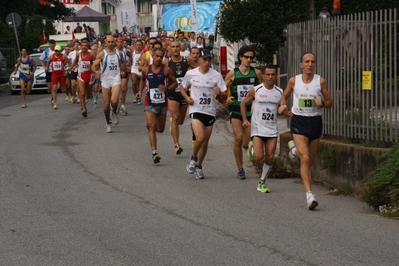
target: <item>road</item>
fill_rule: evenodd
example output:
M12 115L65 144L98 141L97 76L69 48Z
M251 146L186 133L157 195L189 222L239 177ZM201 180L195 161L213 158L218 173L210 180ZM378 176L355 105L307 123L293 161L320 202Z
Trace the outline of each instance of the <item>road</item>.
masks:
M94 110L89 102L89 117L83 120L78 106L63 101L61 93L57 112L51 109L49 94L28 95L28 108L21 109L20 96L12 96L7 93L0 93L0 158L1 162L0 183L0 265L228 265L398 265L399 256L397 252L399 230L398 221L382 218L364 203L352 197L332 196L323 186L315 186L313 190L320 205L315 212L307 210L304 190L298 179L268 180L272 193L263 194L256 191L258 178L246 159L248 179L243 182L235 178L237 172L232 151L232 138L228 123L218 120L214 129L204 167L205 180L197 180L185 170L191 146L189 123L182 126L181 141L184 152L181 156L174 155L172 139L166 127L165 133L158 135L158 149L162 159L160 165L153 165L145 127L145 120L141 105L127 104L129 115L120 117L120 122L111 134L105 133L103 112L101 108Z

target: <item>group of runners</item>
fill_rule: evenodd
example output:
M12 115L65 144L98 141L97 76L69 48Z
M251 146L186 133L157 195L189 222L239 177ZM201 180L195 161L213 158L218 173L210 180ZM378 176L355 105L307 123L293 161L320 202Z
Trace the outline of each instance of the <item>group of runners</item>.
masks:
M272 64L260 69L251 66L252 60L257 56L253 46L241 46L237 56L239 66L229 72L224 79L220 73L211 68L212 55L209 50L191 47L189 57L181 56L179 40L171 40L168 50L164 49L162 43L155 38L148 39L145 51L141 40L135 41L131 50L123 46L123 39L108 35L104 40L104 45L92 44L90 48L87 40L76 42L63 51L51 39L50 46L40 57L40 62L45 69L49 88L52 93L53 109L57 109L57 88L60 83L61 90L67 94L66 101L75 97L76 83L83 117L88 117L86 102L91 97L96 108L100 83L102 92L106 132L112 132L112 126L120 123L117 114L121 112L127 115L126 102L128 78L131 78L135 104L143 103L153 164L161 162L161 157L157 150L157 138L155 134L164 132L168 110L171 117L170 132L173 138L175 155L179 155L184 151L179 142L179 126L184 123L188 106L193 138L192 152L186 170L198 179L205 177L202 165L208 149L208 145L216 118L217 101L226 101L229 106L231 122L235 138L233 151L238 170L237 177L245 180L246 174L243 165L243 149L248 151L250 158L263 163L262 173L256 190L265 193L271 192L266 182L272 166L278 138L277 117L279 113L291 117L291 132L294 140L288 143L291 158L299 157L301 176L305 187L308 209L314 209L318 204L313 195L310 167L314 163L322 131L321 109L331 107L332 102L325 80L314 73L316 58L313 53L304 53L300 60L302 74L290 79L287 87L284 91L275 85L277 77L277 67ZM23 52L17 63L21 75L29 77L36 67L23 48ZM293 106L289 111L286 101L293 92ZM22 107L26 107L25 94L21 83Z

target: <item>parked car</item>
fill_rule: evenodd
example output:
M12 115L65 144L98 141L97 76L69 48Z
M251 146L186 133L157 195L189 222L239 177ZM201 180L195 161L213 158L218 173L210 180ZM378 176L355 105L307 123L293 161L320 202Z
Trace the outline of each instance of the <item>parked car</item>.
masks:
M35 62L37 66L36 70L34 74L34 78L32 86L32 90L47 90L47 86L45 70L44 69L41 65L39 60L41 53L34 53L36 54L31 54L30 56ZM13 94L17 94L19 93L21 89L19 81L19 72L18 70L14 76L13 72L9 77L9 82L12 95Z
M0 84L7 83L9 78L9 74L7 72L7 65L5 57L3 56L1 52L0 53Z

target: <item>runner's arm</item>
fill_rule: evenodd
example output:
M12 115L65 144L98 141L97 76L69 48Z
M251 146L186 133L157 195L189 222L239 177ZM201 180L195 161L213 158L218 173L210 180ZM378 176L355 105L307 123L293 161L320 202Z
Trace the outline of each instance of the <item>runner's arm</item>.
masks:
M249 122L246 115L247 109L247 104L253 101L255 97L255 89L253 88L251 88L247 95L241 102L240 107L240 111L242 116L243 126L245 127L250 126L250 120Z

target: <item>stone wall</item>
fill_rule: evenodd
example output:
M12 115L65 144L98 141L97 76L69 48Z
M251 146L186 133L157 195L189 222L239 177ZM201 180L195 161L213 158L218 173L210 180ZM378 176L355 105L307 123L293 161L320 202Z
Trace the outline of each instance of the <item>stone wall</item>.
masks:
M347 144L329 140L321 139L320 142L319 150L315 165L312 168L312 177L314 181L318 181L329 187L336 188L340 188L350 186L355 191L359 190L358 184L363 179L372 171L373 171L379 162L379 156L389 150L385 148L378 148L368 147L358 144ZM321 162L320 155L322 152L330 147L335 150L335 157L336 163L335 167L322 170L319 169ZM290 167L294 172L299 174L299 161L294 162L288 158L288 149L287 145L280 145L280 156L284 161L286 165ZM292 139L291 133L285 133L280 135L281 141L280 143L285 144Z

